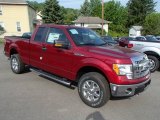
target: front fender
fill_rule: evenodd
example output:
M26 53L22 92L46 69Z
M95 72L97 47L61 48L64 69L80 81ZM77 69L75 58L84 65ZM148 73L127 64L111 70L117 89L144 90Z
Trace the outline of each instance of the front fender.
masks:
M108 81L111 82L110 80L112 80L111 77L113 73L112 66L112 64L110 63L108 64L100 60L93 58L85 58L87 59L83 59L80 63L75 66L73 72L74 70L77 74L79 70L84 67L93 67L98 69L103 73L104 73L106 78L108 78Z
M159 55L160 57L160 49L156 47L145 47L141 49L141 52L145 53L146 52L153 52Z

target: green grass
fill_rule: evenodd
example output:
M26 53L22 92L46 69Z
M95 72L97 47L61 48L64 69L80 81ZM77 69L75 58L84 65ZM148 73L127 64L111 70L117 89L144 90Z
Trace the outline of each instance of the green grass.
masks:
M4 42L2 38L0 38L0 44L2 44Z

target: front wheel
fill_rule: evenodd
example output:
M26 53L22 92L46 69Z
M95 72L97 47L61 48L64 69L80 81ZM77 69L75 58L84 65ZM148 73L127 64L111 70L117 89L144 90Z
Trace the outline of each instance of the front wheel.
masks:
M102 107L110 98L110 92L109 85L107 81L104 76L99 73L95 72L90 72L85 74L80 78L78 86L78 90L80 97L84 103L91 107L98 108L98 107Z
M156 72L154 71L158 70L159 66L159 62L158 58L154 56L148 55L149 63L150 71L152 72Z

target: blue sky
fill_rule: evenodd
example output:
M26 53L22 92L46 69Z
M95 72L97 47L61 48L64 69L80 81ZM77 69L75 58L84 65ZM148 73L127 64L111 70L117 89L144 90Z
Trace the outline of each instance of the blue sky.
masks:
M79 7L83 4L84 0L58 0L60 4L61 5L67 8L81 8ZM157 1L156 11L160 12L160 1L159 0L155 0L156 3ZM121 5L127 5L125 4L129 1L127 0L116 0L119 1L123 4ZM35 0L39 2L43 2L46 0ZM103 0L106 1L110 1L108 0Z

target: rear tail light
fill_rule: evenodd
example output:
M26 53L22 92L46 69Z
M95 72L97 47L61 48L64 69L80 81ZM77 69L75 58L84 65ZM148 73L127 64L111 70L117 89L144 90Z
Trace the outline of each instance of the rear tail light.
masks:
M133 44L128 44L127 46L128 48L132 48L133 46Z

